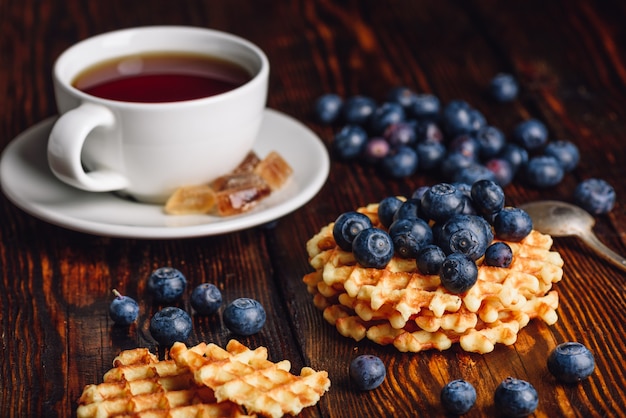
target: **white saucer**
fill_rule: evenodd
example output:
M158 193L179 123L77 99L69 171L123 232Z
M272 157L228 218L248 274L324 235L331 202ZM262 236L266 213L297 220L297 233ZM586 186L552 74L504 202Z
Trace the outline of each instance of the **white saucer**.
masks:
M222 217L202 215L173 216L164 214L162 206L139 203L124 199L111 193L96 193L83 191L69 186L57 179L48 168L46 150L48 135L56 118L49 118L28 129L13 140L4 150L0 162L0 183L5 194L14 204L30 214L50 223L70 229L91 234L115 237L160 239L165 238L183 238L221 234L240 230L270 222L299 208L316 195L326 181L330 166L329 156L323 143L312 131L296 120L275 110L266 109L259 137L254 149L261 157L273 150L279 152L294 169L294 174L285 186L264 200L250 212L232 217Z

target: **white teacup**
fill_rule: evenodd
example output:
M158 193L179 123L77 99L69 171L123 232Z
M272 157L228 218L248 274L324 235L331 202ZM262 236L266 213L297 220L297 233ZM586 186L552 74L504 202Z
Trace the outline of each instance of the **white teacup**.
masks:
M207 182L234 169L252 148L259 130L266 102L269 73L269 63L264 53L252 43L230 34L202 28L171 26L154 26L120 30L96 36L77 43L61 54L54 65L53 80L58 110L61 115L52 129L48 144L48 162L53 173L65 183L84 190L95 192L118 191L145 202L162 203L179 187ZM144 57L171 53L214 57L235 63L249 73L249 80L231 90L210 96L185 100L150 103L99 97L81 90L73 84L89 68L123 56ZM121 65L132 73L143 61L135 58Z

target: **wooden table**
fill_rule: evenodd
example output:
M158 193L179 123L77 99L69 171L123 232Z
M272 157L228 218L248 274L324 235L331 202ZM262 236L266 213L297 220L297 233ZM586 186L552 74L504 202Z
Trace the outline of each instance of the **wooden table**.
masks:
M391 348L344 338L323 320L301 280L309 271L305 241L341 213L389 195L409 194L418 186L442 181L435 175L420 174L405 180L384 179L370 166L332 160L328 182L310 202L281 219L274 228L255 228L223 235L171 240L110 238L75 232L35 219L0 196L1 346L0 417L74 416L78 397L86 384L99 382L119 350L140 346L158 349L148 333L148 321L157 308L146 293L146 277L155 268L171 264L186 273L190 287L206 281L218 284L227 302L241 296L257 298L267 309L268 322L260 334L238 339L249 346L268 346L272 360L289 359L296 371L305 365L328 371L333 385L317 406L303 411L301 416L354 417L397 417L445 415L438 398L444 383L462 377L476 385L477 405L467 416L494 416L493 395L496 385L509 375L530 381L541 396L535 416L623 416L626 409L626 277L573 238L556 238L554 247L565 258L564 279L555 286L560 296L559 321L551 326L532 320L512 347L500 346L485 356L464 352L456 345L444 352L400 353ZM580 148L583 160L555 189L535 190L517 181L505 188L511 205L542 198L571 200L574 187L583 179L600 176L614 185L619 200L612 213L597 218L596 232L604 243L626 255L626 182L626 109L626 4L616 1L521 2L473 1L253 1L126 1L86 2L74 0L37 2L0 0L0 138L2 149L23 130L56 114L50 73L55 58L68 46L91 35L123 27L157 24L195 25L229 31L254 41L267 52L272 68L268 106L302 121L329 146L336 128L317 124L311 113L313 101L323 93L367 94L381 101L392 86L406 85L418 92L433 92L443 101L463 98L483 112L489 122L509 133L517 122L534 116L547 124L552 139L572 139ZM596 372L585 382L572 386L557 384L546 369L547 354L557 343L571 340L582 342L596 354ZM349 384L347 372L349 362L360 353L376 354L384 360L389 374L381 388L361 394ZM139 300L141 309L139 321L128 329L113 326L107 313L113 287ZM522 93L514 103L496 105L484 92L491 77L501 71L513 73L521 83ZM196 318L189 342L212 341L224 346L232 336L217 318ZM178 305L191 311L188 296Z

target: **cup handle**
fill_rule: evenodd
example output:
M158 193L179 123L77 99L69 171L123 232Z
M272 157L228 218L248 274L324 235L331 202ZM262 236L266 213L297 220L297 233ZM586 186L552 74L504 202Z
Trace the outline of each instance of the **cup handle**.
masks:
M59 179L68 184L83 190L97 192L113 191L127 188L129 183L127 179L119 173L105 169L88 172L84 171L81 161L81 151L88 135L95 127L109 127L114 124L115 118L112 112L104 106L88 103L84 103L77 107L63 114L56 122L49 136L47 151L48 163L51 170Z

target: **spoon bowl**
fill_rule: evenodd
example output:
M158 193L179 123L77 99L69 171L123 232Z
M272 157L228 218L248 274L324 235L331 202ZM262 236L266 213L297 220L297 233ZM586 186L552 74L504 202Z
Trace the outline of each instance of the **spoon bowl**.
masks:
M526 203L518 207L527 212L531 218L533 223L533 228L542 233L548 234L554 237L577 236L599 255L616 266L626 271L626 258L616 253L601 242L594 233L592 228L595 224L595 218L580 207L565 202L550 200Z

